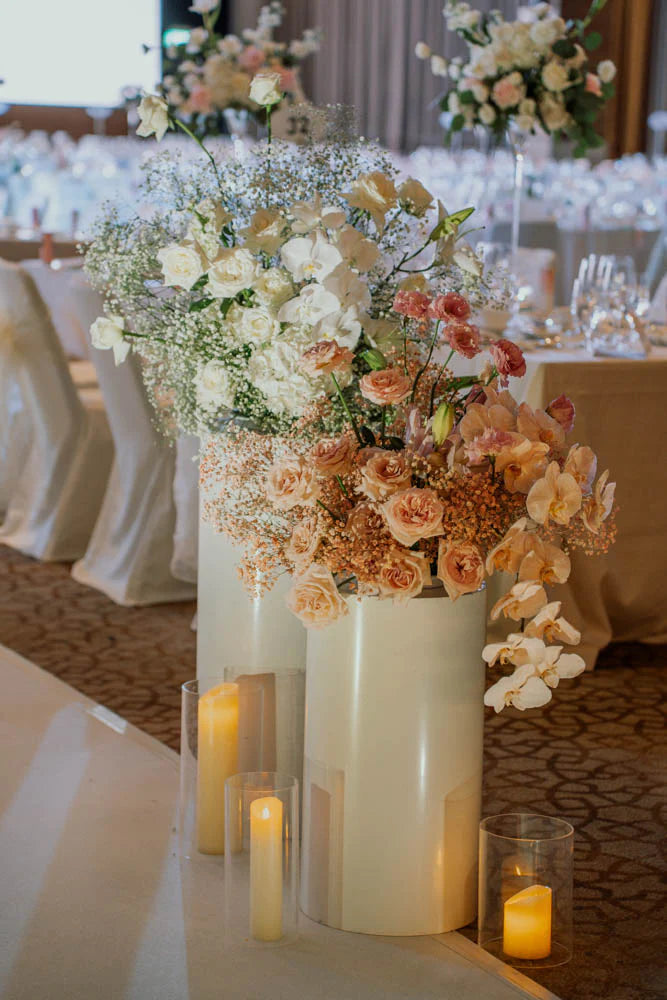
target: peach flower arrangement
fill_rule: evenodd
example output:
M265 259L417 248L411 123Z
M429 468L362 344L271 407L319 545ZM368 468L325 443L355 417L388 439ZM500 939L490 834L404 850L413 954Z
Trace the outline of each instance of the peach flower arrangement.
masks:
M590 554L604 552L614 537L614 487L605 471L598 478L596 456L587 445L566 442L576 422L573 403L563 394L542 410L517 401L507 386L527 372L524 356L516 344L501 338L489 345L489 360L479 357L478 375L457 377L452 370L453 356L476 357L483 352L468 300L459 293L432 294L425 282L420 289L402 288L394 297L392 311L402 338L383 352L376 348L354 356L332 340L320 342L303 353L302 368L346 380L347 392L325 396L308 411L290 436L269 437L240 429L223 449L211 446L203 459L202 478L218 481L207 515L247 548L242 574L255 586L260 575L266 584L286 569L294 578L286 603L307 628L322 629L347 615L350 597L392 600L399 608L431 586L441 586L452 602L478 590L498 570L511 575L511 588L492 607L491 619L508 618L515 627L505 641L485 646L482 657L500 676L486 692L485 703L498 711L510 704L520 709L544 706L561 679L574 677L585 669L582 657L563 648L580 642L579 632L560 614L560 602L549 599L547 588L567 581L575 548ZM324 433L341 411L347 422L341 433Z

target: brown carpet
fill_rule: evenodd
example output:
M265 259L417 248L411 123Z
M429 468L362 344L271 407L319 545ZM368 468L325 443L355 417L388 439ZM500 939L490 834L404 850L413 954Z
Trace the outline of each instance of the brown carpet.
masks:
M664 867L661 856L667 810L665 717L667 709L666 647L619 645L605 651L595 672L563 685L545 711L523 714L513 711L487 718L484 812L533 811L564 817L575 825L575 957L568 965L532 976L565 1000L660 1000L667 998L667 978L664 973L665 908ZM181 683L195 675L195 640L189 626L195 610L192 603L136 609L120 608L97 592L73 582L65 565L40 564L0 545L0 641L177 750ZM473 928L463 932L474 938Z

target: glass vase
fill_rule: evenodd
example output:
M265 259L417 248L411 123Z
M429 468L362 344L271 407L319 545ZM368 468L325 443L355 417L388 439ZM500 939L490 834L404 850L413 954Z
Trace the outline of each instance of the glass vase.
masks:
M479 867L478 945L499 959L519 969L557 966L569 961L572 954L573 827L563 819L539 815L516 813L488 817L480 823Z

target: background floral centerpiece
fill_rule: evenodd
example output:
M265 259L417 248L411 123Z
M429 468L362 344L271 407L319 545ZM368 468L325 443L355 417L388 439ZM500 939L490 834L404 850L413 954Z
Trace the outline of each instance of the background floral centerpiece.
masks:
M452 114L448 135L479 124L489 128L500 138L512 127L529 134L539 128L550 134L564 134L574 143L574 155L584 155L588 148L602 145L603 140L595 131L594 125L604 105L614 94L615 65L608 59L595 64L592 54L603 40L597 31L587 31L595 15L605 6L606 0L594 0L585 18L567 21L561 18L548 2L520 8L518 20L506 22L499 10L483 13L468 4L451 0L443 9L447 24L467 44L467 58L456 57L448 63L422 42L416 49L419 58L430 59L434 75L450 78L453 85L442 97L441 109Z
M278 74L281 100L300 103L304 98L299 77L299 63L320 49L321 35L319 29L306 29L301 37L288 42L279 42L273 38L274 29L281 25L285 10L284 4L274 0L261 8L256 27L244 29L240 35L232 34L221 35L215 30L221 11L221 0L194 0L191 9L202 16L202 26L192 30L187 43L167 47L164 51L164 76L158 91L167 104L171 115L180 120L199 137L214 136L230 130L224 126L227 112L239 112L265 122L263 106L250 92L251 82L258 72Z

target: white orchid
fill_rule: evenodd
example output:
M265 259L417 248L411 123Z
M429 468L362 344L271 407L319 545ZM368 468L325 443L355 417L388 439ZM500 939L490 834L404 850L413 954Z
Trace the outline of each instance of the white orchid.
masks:
M549 603L539 611L537 615L526 625L525 636L542 638L549 642L562 642L569 645L577 645L581 639L581 633L564 618L560 617L561 603L557 601Z
M369 271L378 260L380 256L380 251L376 243L366 237L358 230L352 226L347 225L338 230L336 241L336 245L346 262L362 273Z
M306 234L319 227L335 230L340 228L345 222L345 212L335 206L323 205L321 196L319 192L311 202L297 202L291 207L292 227L293 232L300 234Z
M283 245L281 252L281 261L296 281L307 281L311 279L322 281L342 262L342 256L339 250L327 240L321 231L307 236L295 237Z
M332 314L340 311L340 302L334 294L314 282L303 287L299 295L283 304L278 314L278 321L301 325L315 326L319 321Z
M562 654L562 646L551 646L546 648L544 658L536 664L540 677L547 686L552 689L557 687L561 679L572 679L580 675L585 669L585 663L582 657L576 654Z
M522 633L514 633L509 635L504 642L492 643L484 647L482 654L483 658L489 666L493 666L497 663L503 665L510 663L516 666L521 666L527 663L534 663L539 660L543 653L545 645L540 638L531 638Z
M517 668L511 676L501 678L484 693L484 704L493 708L497 714L509 705L521 710L541 707L549 702L552 696L549 686L539 677L535 673L535 667L531 664L527 664Z
M508 594L498 600L491 611L491 619L496 621L502 612L506 616L518 621L532 616L547 604L546 592L539 581L525 581L514 584Z

